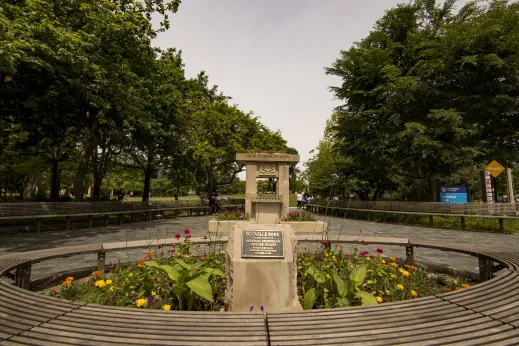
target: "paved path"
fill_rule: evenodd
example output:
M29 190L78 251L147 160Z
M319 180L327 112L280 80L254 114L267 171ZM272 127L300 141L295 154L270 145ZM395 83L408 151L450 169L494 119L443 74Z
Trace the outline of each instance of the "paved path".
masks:
M189 228L193 236L203 236L207 234L207 224L212 216L199 216L149 222L143 222L111 227L65 231L47 231L39 234L30 233L0 236L0 255L13 252L35 250L70 245L77 245L90 243L118 242L128 240L150 240L160 238L171 237L177 233L183 233L184 229ZM325 219L330 225L330 235L332 239L340 233L344 235L359 235L358 229L363 229L362 235L368 237L396 237L443 242L447 244L467 244L482 245L508 251L519 251L519 235L449 230L415 226L410 226L345 219L334 217ZM478 262L476 258L470 256L434 250L422 249L415 249L415 259L447 264L457 268L473 271L477 271ZM57 259L43 262L35 265L33 269L34 278L54 272L96 265L96 254L61 259ZM143 257L147 250L120 251L108 254L107 260L113 263L135 261ZM384 247L385 254L404 258L404 249L397 247ZM375 247L364 246L367 250L373 252ZM198 251L204 252L205 248Z

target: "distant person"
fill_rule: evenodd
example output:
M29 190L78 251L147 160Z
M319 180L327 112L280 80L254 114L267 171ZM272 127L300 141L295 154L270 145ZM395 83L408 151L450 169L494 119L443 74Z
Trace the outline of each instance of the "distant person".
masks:
M297 208L300 209L302 205L303 199L303 197L301 193L297 192L296 191L297 204Z

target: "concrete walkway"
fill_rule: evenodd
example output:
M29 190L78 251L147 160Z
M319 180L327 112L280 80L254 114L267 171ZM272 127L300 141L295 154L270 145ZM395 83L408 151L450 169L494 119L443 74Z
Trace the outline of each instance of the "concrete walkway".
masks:
M93 243L119 242L129 240L154 240L173 236L177 233L183 234L184 229L188 228L193 236L202 236L207 235L207 223L213 216L199 216L149 222L144 222L100 228L65 231L49 231L38 234L30 233L0 236L0 255L16 252L35 250L71 245L77 245ZM334 217L327 217L330 227L329 235L331 239L339 234L352 236L359 235L359 229L363 230L361 237L397 237L442 242L446 244L468 244L481 245L498 249L502 251L519 251L519 235L449 230L415 226L409 226L345 219ZM477 258L460 254L424 249L415 249L415 257L417 261L424 260L437 263L448 264L454 267L477 272L478 264ZM51 273L90 266L94 266L96 262L96 254L51 260L34 265L33 270L34 278ZM148 249L115 252L107 255L107 261L113 263L135 261L144 257ZM405 257L404 248L396 247L383 247L385 255L392 255L398 257ZM363 246L363 248L373 253L376 247ZM209 250L205 249L197 249L202 253ZM344 250L349 250L350 246L346 245Z

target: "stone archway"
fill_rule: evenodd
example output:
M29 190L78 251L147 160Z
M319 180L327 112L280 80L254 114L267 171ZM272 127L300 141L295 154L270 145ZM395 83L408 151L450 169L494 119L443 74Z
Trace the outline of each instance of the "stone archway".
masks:
M237 162L246 165L246 183L245 206L245 212L258 222L268 224L277 223L288 213L289 207L289 166L299 162L299 155L279 153L237 153L236 158ZM277 178L275 196L266 198L258 195L257 186L257 178Z

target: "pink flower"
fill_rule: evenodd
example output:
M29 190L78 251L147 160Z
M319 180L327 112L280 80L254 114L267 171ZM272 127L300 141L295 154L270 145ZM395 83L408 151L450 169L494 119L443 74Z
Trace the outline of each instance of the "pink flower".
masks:
M185 229L184 231L184 235L185 233L186 235L190 233L190 230L189 229Z
M360 256L364 257L365 256L369 254L369 253L366 249L365 251L361 251L360 254Z
M181 235L180 234L176 234L175 237L176 239L180 239Z
M381 248L377 248L376 251L378 254L382 254L383 252L383 250Z

